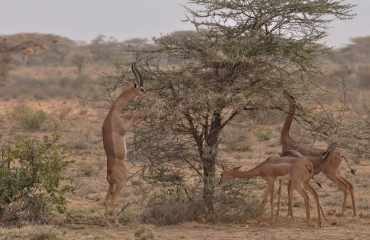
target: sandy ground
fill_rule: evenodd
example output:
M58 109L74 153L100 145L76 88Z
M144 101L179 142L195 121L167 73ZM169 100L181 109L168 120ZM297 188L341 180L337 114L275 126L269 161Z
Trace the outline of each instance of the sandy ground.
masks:
M345 217L337 220L337 225L324 224L320 229L313 227L307 227L303 218L295 218L293 221L282 217L272 226L267 224L259 225L252 223L247 225L213 224L205 224L193 222L170 226L165 226L157 227L150 225L129 224L124 226L116 227L109 227L85 225L74 225L54 226L46 231L55 233L62 239L141 239L136 236L138 231L143 228L152 233L155 239L162 239L166 240L179 239L210 239L218 240L239 239L349 239L369 239L369 221L357 218ZM44 226L29 226L18 229L8 229L0 228L0 239L27 239L32 237L45 231ZM152 239L150 238L141 238L144 239Z

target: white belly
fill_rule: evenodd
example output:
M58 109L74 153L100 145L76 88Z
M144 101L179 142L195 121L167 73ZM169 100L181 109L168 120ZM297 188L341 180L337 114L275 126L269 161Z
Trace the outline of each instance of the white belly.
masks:
M278 180L291 180L291 176L288 174L283 176L279 176L275 179Z
M127 155L127 148L125 138L124 136L122 140L123 141L124 153L124 159L126 159Z

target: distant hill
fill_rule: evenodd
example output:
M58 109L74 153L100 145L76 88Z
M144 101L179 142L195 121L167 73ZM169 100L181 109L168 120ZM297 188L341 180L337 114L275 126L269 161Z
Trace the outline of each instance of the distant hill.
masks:
M12 64L26 66L30 67L35 66L63 66L76 66L80 72L84 65L91 63L102 65L110 65L115 62L122 61L131 61L135 58L130 52L125 50L134 48L151 49L156 46L146 39L137 38L124 41L117 41L116 39L102 35L98 35L95 39L88 43L77 42L68 38L51 34L27 33L20 33L12 35L0 35L0 39L7 39L8 42L15 45L21 42L30 41L40 42L46 48L32 54L25 60L20 56L16 56ZM342 48L332 49L319 61L321 69L330 77L324 77L325 80L329 79L336 80L346 79L351 83L351 87L358 88L370 88L370 36L366 37L353 38L351 44ZM196 32L190 31L178 31L171 34L172 37L182 38L193 37L197 36ZM168 62L175 64L179 61L176 59L168 59ZM328 84L337 84L329 81Z
M352 43L347 46L343 48L333 49L329 51L328 55L324 57L324 63L322 66L323 70L327 72L331 76L336 79L346 79L350 87L355 88L364 89L370 89L370 36L366 37L360 37L352 39Z

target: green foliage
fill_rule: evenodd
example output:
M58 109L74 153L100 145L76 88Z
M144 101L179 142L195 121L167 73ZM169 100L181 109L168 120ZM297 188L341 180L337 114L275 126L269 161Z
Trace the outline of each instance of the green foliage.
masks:
M256 196L251 189L251 185L249 181L233 181L222 185L221 190L216 196L217 200L221 205L217 209L217 218L219 222L223 222L244 223L246 219L256 218L259 212L260 208L260 204Z
M143 214L143 218L144 222L159 225L165 225L178 224L187 221L193 221L198 219L203 212L202 205L200 201L192 201L187 198L184 193L180 186L175 186L173 187L162 188L160 192L154 194L150 199Z
M204 214L204 209L202 197L197 193L190 200L181 186L168 186L153 194L148 201L143 213L143 222L159 225L166 225L177 224L188 221L213 221L225 223L245 223L246 220L254 218L258 215L260 206L258 199L251 189L251 184L247 181L233 181L223 185L215 191L215 198L217 201L215 208L215 214L212 216Z
M27 130L40 130L43 125L47 119L47 115L44 111L40 110L35 110L25 105L21 105L16 107L13 111L13 116L15 119L19 124L22 129Z
M270 109L283 109L282 94L283 90L307 95L317 88L311 79L312 73L317 71L314 60L328 50L320 41L325 35L329 19L350 19L352 5L339 0L292 1L288 0L276 1L271 5L271 1L251 0L246 1L236 0L224 1L190 0L191 7L187 8L188 20L196 29L196 33L190 34L181 33L165 35L154 40L158 47L153 53L138 51L139 59L144 59L145 64L140 64L144 76L151 76L146 88L152 93L142 100L134 102L147 116L146 121L135 129L135 147L149 161L151 166L160 166L171 161L175 166L172 171L189 166L203 181L203 194L206 211L213 212L214 179L220 136L223 129L235 120L234 118L245 112L248 116L264 113ZM262 140L272 137L267 133Z
M271 130L265 130L263 131L258 131L256 134L256 136L258 140L258 141L262 142L260 141L266 141L272 139L273 135L273 134Z
M55 209L60 213L66 213L66 201L64 197L64 193L73 191L72 187L68 185L62 186L62 181L66 179L62 176L63 164L63 149L61 145L57 143L59 138L56 134L51 137L45 136L41 139L33 138L22 138L13 143L3 145L2 158L0 166L0 204L6 208L2 218L4 221L18 221L23 220L41 222L45 221L51 210Z

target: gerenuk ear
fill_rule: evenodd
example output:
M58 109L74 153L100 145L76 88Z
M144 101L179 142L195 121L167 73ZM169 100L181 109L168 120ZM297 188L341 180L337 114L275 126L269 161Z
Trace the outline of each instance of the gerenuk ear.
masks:
M236 167L230 170L238 170L243 166L240 166Z
M131 66L132 71L134 74L136 79L135 82L136 84L138 80L139 83L139 86L142 87L143 87L143 79L141 75L136 66L136 63L132 63Z

